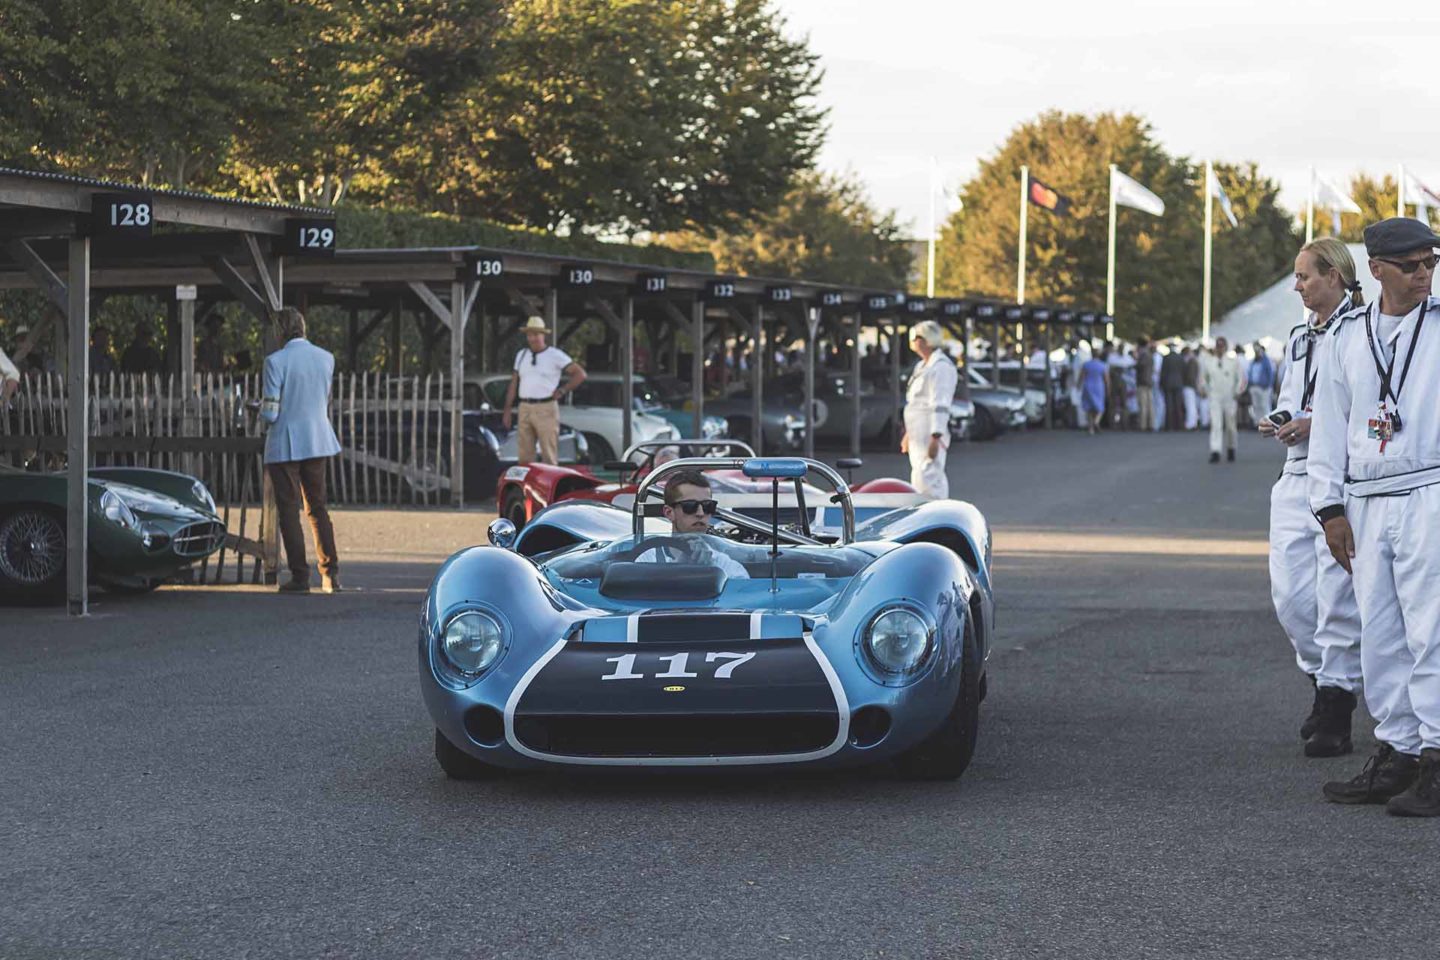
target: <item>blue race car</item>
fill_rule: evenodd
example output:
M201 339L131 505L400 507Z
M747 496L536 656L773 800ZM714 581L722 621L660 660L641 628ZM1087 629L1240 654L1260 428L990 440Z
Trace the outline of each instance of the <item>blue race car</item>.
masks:
M670 461L645 476L629 509L594 501L562 501L538 513L517 537L512 523L498 518L489 529L495 548L470 548L447 559L428 590L418 630L422 695L436 725L435 754L445 773L460 780L493 776L499 768L850 766L892 761L901 775L918 779L955 779L966 769L974 749L993 624L989 526L969 503L881 494L879 505L868 505L826 464L797 458L695 458ZM660 512L665 477L694 470L738 470L771 486L769 520L727 506L723 491L709 533L674 534ZM815 504L816 480L832 492Z

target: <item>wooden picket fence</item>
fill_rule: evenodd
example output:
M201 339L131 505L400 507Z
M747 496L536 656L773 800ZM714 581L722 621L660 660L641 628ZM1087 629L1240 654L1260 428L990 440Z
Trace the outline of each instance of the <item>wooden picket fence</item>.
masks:
M109 374L90 379L90 445L92 465L148 467L182 472L199 478L213 494L229 532L225 548L203 563L198 572L205 581L258 582L276 563L263 544L275 540L263 469L264 434L258 411L262 390L261 375L199 375L188 398L175 376ZM449 501L449 384L444 376L400 378L376 373L337 375L333 385L329 413L343 450L328 467L328 494L331 503L376 505L439 504ZM65 380L57 374L26 375L8 410L0 409L0 463L36 470L62 470L67 429Z

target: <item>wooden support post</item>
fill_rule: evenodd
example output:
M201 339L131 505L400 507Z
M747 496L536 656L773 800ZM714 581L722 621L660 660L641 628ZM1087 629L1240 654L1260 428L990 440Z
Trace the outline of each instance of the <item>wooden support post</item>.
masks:
M403 306L401 298L397 296L392 306L390 317L391 321L390 336L390 363L391 373L397 377L403 375L403 362L401 356L401 329Z
M819 308L809 307L805 318L806 336L805 369L805 426L806 434L804 444L805 456L813 459L815 451L815 428L814 419L815 377L817 337L820 320ZM859 398L856 394L854 401L857 409L859 405Z
M752 445L757 454L763 455L763 372L764 362L763 328L764 306L757 300L753 306L751 329L753 352L751 367L752 415Z
M67 547L67 605L70 616L88 615L88 514L89 356L90 241L89 237L72 237L68 243L68 271L66 284L67 320L69 332L67 379L67 512L66 525Z
M1051 431L1054 427L1053 386L1051 374L1050 353L1050 328L1048 322L1039 336L1042 351L1044 356L1043 365L1043 379L1045 394L1045 428ZM1028 369L1022 366L1022 392L1028 380Z
M1000 371L1000 343L1002 335L1002 328L1001 321L997 318L994 323L994 336L992 350L992 366L993 386L999 388L1001 384Z
M890 326L892 415L890 425L890 442L893 447L898 447L901 427L901 394L900 385L901 351L905 349L904 332L897 319Z
M620 363L622 382L622 447L628 451L633 441L634 394L633 390L634 370L634 297L627 293L624 297L621 314L620 337Z
M693 343L691 368L692 378L693 411L692 428L694 437L702 436L704 395L704 338L705 302L698 298L692 303L691 330L691 338ZM671 339L678 367L678 335Z
M466 320L467 291L465 282L457 279L452 281L449 307L450 313L450 371L452 391L450 405L450 480L451 503L457 510L464 507L463 479L464 475L463 416L464 354Z
M859 457L861 450L861 406L860 402L862 382L860 342L862 323L862 314L858 311L851 317L852 343L851 357L852 367L852 387L855 399L850 434L850 457Z

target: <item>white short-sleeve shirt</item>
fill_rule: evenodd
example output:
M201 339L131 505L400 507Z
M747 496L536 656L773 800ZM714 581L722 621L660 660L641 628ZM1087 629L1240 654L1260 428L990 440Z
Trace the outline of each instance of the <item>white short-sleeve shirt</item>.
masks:
M563 372L574 360L567 354L555 346L548 346L537 355L527 348L521 349L516 356L513 369L519 374L518 392L517 396L522 399L548 399L558 387Z

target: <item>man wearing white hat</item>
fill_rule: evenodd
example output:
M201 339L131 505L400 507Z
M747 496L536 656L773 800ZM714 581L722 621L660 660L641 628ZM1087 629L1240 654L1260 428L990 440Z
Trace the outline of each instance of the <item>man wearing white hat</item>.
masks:
M516 354L511 381L507 388L502 424L507 431L511 427L513 406L518 396L520 407L517 442L519 464L534 462L538 442L541 461L552 465L558 463L559 399L579 386L587 378L584 370L564 351L546 344L547 327L543 318L531 315L523 327L527 345ZM560 385L562 375L569 378L564 385Z
M948 498L948 481L945 471L947 449L950 441L949 421L958 379L955 364L940 347L942 338L941 328L936 321L922 321L911 328L911 347L921 357L909 379L904 415L905 433L902 438L901 453L908 453L912 469L911 482L921 493L938 498Z

